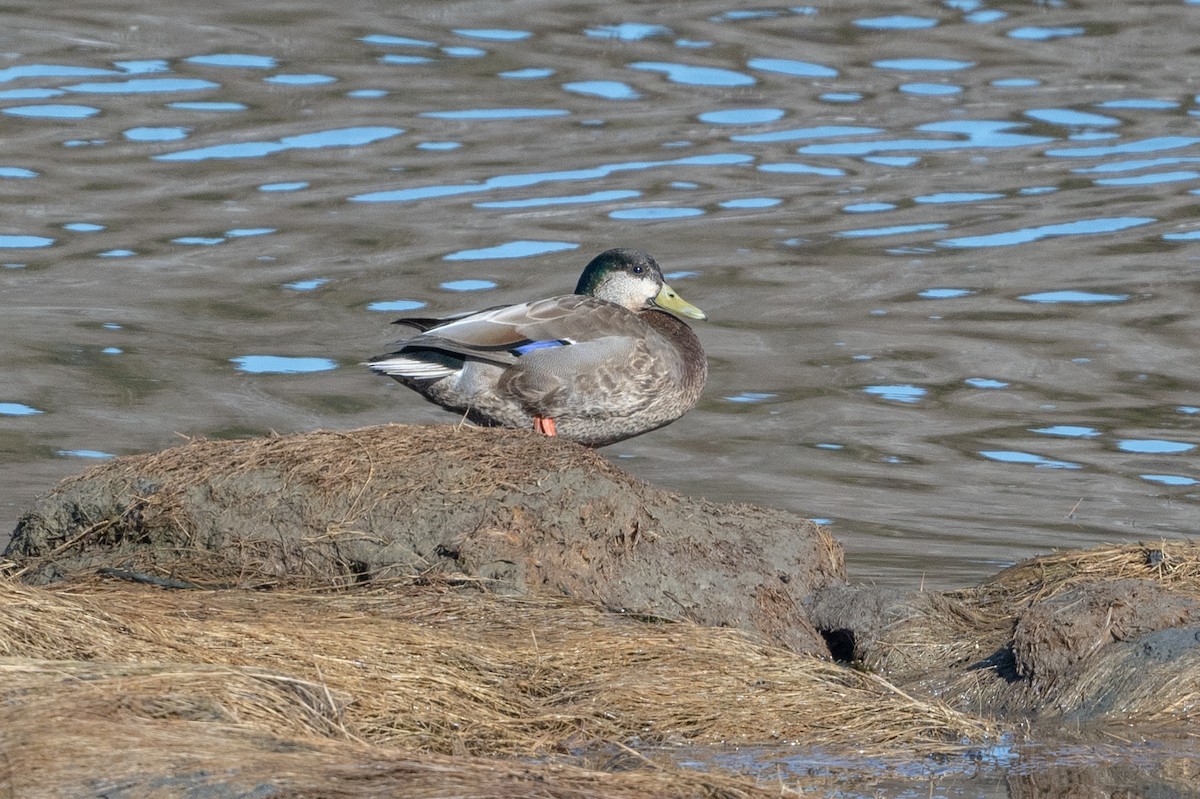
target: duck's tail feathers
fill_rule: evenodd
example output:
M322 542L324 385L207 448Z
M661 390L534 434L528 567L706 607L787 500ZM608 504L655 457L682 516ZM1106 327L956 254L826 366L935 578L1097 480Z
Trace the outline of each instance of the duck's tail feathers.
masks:
M364 364L374 372L395 377L401 377L418 380L433 380L450 376L461 370L461 362L455 366L428 360L408 357L398 354L377 357Z

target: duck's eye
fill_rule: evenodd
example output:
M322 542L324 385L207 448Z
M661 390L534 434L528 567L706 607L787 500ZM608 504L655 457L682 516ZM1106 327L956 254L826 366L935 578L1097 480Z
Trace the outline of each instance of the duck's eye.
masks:
M638 265L633 267L633 273L637 274L641 274L644 272L644 268L642 266Z

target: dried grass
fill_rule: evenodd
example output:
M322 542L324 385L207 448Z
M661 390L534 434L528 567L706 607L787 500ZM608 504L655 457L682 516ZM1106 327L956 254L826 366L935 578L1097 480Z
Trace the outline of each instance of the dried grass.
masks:
M1002 571L993 578L970 592L981 609L990 607L1018 609L1060 594L1087 583L1129 578L1154 580L1166 589L1200 598L1200 544L1181 540L1155 542L1079 550L1069 550L1031 559Z
M541 755L610 742L736 744L800 741L807 745L905 755L953 750L962 739L982 740L996 732L990 725L935 702L911 697L880 678L753 642L740 631L638 621L563 601L414 591L340 595L232 592L176 592L104 585L48 590L2 581L0 585L0 651L8 657L77 662L98 690L144 698L138 708L154 706L178 684L204 687L183 692L214 698L217 717L251 721L274 734L311 735L446 754ZM0 698L35 692L42 678L12 661Z
M429 799L477 797L562 799L711 797L715 799L755 799L799 794L783 786L760 785L745 777L666 766L612 772L546 762L525 762L422 753L296 733L294 711L275 718L231 716L231 712L275 697L285 703L289 691L239 669L187 670L165 667L120 669L29 661L19 673L4 668L5 679L17 675L22 684L52 683L67 696L57 700L46 696L10 701L0 712L0 749L8 766L0 776L0 791L25 799L104 796L110 799L176 799L180 797L230 799L269 795L273 799L361 799L384 796ZM169 689L168 701L157 692Z

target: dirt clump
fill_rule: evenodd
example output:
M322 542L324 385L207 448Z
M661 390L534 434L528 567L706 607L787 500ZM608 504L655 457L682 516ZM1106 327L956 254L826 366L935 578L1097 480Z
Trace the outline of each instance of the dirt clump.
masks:
M499 593L566 595L616 609L750 630L797 652L828 653L808 619L803 603L818 589L845 581L841 547L813 522L783 511L681 497L629 476L588 448L522 431L389 425L373 428L227 441L197 440L156 453L118 458L62 483L21 518L6 553L27 581L46 582L99 569L148 575L177 584L207 587L342 587L399 580L452 581Z
M974 588L940 593L885 593L869 588L830 588L817 597L812 611L815 624L834 642L835 656L856 661L907 688L946 698L953 706L1007 719L1039 718L1062 721L1156 725L1184 729L1200 720L1200 545L1186 541L1163 542L1062 552L1019 563Z

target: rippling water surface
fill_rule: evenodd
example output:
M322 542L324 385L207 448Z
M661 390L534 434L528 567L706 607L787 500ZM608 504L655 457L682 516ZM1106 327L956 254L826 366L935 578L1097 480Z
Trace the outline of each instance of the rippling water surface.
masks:
M0 308L0 528L6 531L35 495L102 458L171 446L182 435L231 436L453 418L357 364L392 343L391 319L404 312L445 313L569 291L585 261L608 246L637 246L655 254L680 292L711 315L697 327L710 356L711 378L701 406L674 426L603 450L630 471L685 493L785 507L831 524L859 580L955 587L1046 549L1196 534L1200 511L1200 249L1200 65L1196 45L1200 3L909 2L746 7L728 3L260 3L116 3L63 10L25 0L0 10Z

